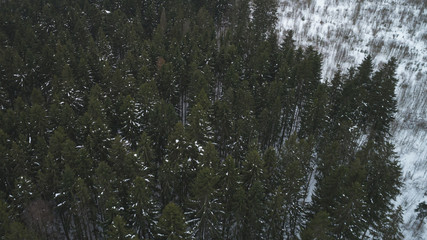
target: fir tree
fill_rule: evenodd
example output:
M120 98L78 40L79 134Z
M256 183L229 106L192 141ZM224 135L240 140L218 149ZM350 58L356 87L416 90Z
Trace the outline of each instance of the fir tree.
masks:
M368 102L369 108L367 114L367 124L371 127L370 132L370 137L377 141L383 138L389 137L391 124L394 119L394 115L396 111L396 106L397 102L395 98L395 89L397 82L395 75L396 67L396 59L393 58L379 70L375 73L372 79L374 85L369 90L369 95Z
M87 185L82 178L77 178L73 186L73 205L72 209L73 216L73 220L75 223L75 236L79 238L86 239L90 238L93 234L93 230L96 225L93 221L94 216L96 213L92 201L91 195Z
M114 173L110 166L108 166L105 162L101 162L95 171L94 182L95 197L95 201L97 208L97 217L96 221L103 231L99 234L105 238L105 232L115 216L119 213L120 204L119 203L119 197L117 193L117 178Z
M301 239L306 240L314 239L323 240L332 240L333 238L330 234L331 229L328 212L322 211L318 213L313 217L313 218L308 224L301 234Z
M218 199L218 188L217 190L218 176L209 168L203 168L198 171L197 175L192 185L191 191L192 195L192 218L191 223L194 236L198 239L215 239L219 238L218 217L221 208Z
M167 204L163 210L157 225L158 231L157 237L160 239L175 240L179 240L190 239L186 230L187 226L186 227L184 216L179 206L172 202Z
M399 176L401 175L401 169L396 160L393 150L393 145L387 142L382 142L384 143L368 141L367 145L360 151L359 151L357 155L365 166L367 174L365 183L367 196L366 197L368 201L367 207L369 210L365 217L368 223L375 228L375 226L381 226L382 218L391 211L392 203L393 199L397 196L401 184Z
M123 218L119 215L115 217L114 218L109 228L108 235L107 239L111 240L115 239L119 240L132 239L138 239L135 234L133 234L131 230L126 227Z
M219 173L219 179L218 186L220 186L219 192L222 193L219 197L219 202L222 203L221 214L218 215L220 226L222 231L221 236L224 239L232 239L235 235L234 231L236 227L236 223L240 215L236 212L241 210L240 204L243 204L243 196L244 192L241 188L241 184L240 177L238 173L234 159L230 156L228 156L221 165ZM240 188L243 192L238 191Z
M140 239L153 238L155 231L154 227L155 223L154 219L155 209L155 205L152 199L151 192L146 183L149 180L138 176L132 183L130 200L131 210L131 218L132 225Z

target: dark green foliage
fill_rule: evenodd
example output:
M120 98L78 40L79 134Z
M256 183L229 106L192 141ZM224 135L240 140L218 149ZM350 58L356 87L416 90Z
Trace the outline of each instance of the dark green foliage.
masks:
M158 236L157 234L158 239L177 240L181 240L190 239L186 231L186 226L184 216L179 206L172 202L167 204L163 210L158 222L157 226L158 230Z
M395 112L396 60L392 59L377 71L369 55L358 67L338 72L329 84L321 81L322 56L312 47L297 48L291 30L280 40L275 32L277 0L189 1L180 0L106 1L49 1L0 1L0 239L322 239L360 239L369 236L381 239L400 239L401 209L393 209L392 202L399 191L401 171L389 142L391 123ZM418 207L420 223L425 218L425 205Z
M163 204L172 201L176 201L183 204L188 197L190 184L195 176L197 168L196 157L192 143L188 140L187 134L182 124L180 122L175 125L174 131L169 136L166 148L166 154L161 167L160 166L159 178L161 185L163 200Z
M221 235L223 239L229 239L235 236L235 228L239 228L241 226L236 226L235 224L240 221L241 216L242 215L238 213L243 210L243 206L244 196L243 197L244 192L241 188L241 184L234 159L233 159L229 155L224 161L219 172L219 180L218 185L220 186L219 193L220 193L219 200L222 204L222 208L223 213L218 216L221 230Z
M367 115L371 138L377 141L381 141L382 138L389 137L390 131L390 124L394 119L394 115L396 111L396 102L394 90L398 81L395 77L396 66L396 59L393 58L382 67L379 71L375 73L372 80L373 82L373 86L369 95L369 105L370 107Z
M197 239L218 239L220 235L218 227L218 217L220 213L221 206L217 198L219 195L217 184L219 179L215 172L209 168L202 168L198 173L192 185L191 191L192 195L191 199L192 211L191 217L194 219L191 224L193 233Z
M27 230L23 224L19 222L13 222L9 224L9 231L4 235L5 237L5 239L16 240L22 240L37 239L37 236L33 235L35 234L28 230Z
M427 215L427 204L424 202L420 202L422 203L419 203L415 211L418 212L417 218L423 220L424 220L424 219Z
M153 238L155 230L154 227L155 223L154 221L155 205L153 202L150 192L151 189L146 184L147 179L137 176L132 184L130 200L131 210L131 216L130 218L133 223L132 226L136 231L140 239L149 238Z
M311 161L312 149L313 148L310 142L303 139L297 140L297 135L292 135L286 142L282 150L281 158L279 163L280 175L280 191L284 194L282 202L283 206L288 209L287 213L282 220L287 227L284 230L286 235L289 236L296 237L298 227L300 226L303 212L306 207L305 202L308 192L308 185L310 184L313 168Z
M314 216L312 220L308 223L307 228L302 231L301 235L301 239L304 240L318 239L319 240L331 240L334 238L330 236L330 229L331 229L329 217L328 213L324 211L321 211Z
M132 233L131 230L127 229L127 228L123 219L120 215L117 215L113 220L113 221L109 227L107 239L111 240L115 239L120 240L129 239L133 239L137 240L138 239L135 234Z
M395 154L393 151L393 146L389 143L381 143L368 141L365 148L358 153L358 156L366 168L367 175L365 184L367 189L366 196L368 200L368 204L369 214L365 217L370 224L372 222L379 226L382 225L384 214L390 212L392 207L391 202L394 198L399 193L401 169L395 158Z
M377 233L375 233L375 236L382 239L400 240L404 239L404 237L401 231L401 227L403 223L403 218L402 216L403 212L402 208L399 206L394 210L386 214L383 221L379 224Z

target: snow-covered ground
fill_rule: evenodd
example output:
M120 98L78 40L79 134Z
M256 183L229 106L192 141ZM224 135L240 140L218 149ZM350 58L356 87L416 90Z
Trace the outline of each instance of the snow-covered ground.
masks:
M374 64L378 66L395 56L398 60L397 76L399 81L396 91L398 103L398 111L393 127L393 139L399 159L403 168L403 176L404 184L401 195L396 199L396 203L404 208L404 223L402 227L406 239L427 239L427 226L416 221L415 209L420 202L427 201L427 57L427 0L280 0L278 12L279 16L278 30L280 34L284 34L286 30L293 30L295 39L298 44L304 46L313 45L324 55L324 64L323 69L324 79L330 79L333 73L340 68L344 70L359 64L368 53L374 57Z

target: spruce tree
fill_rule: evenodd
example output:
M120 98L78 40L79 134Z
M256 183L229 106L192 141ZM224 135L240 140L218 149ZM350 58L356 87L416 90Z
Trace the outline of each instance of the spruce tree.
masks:
M396 74L396 59L392 58L378 71L372 76L373 85L369 92L368 102L369 108L367 112L367 124L369 124L370 130L370 138L377 141L383 138L389 137L390 133L390 125L394 119L394 115L396 111L396 105L397 103L395 93L395 88L397 83Z
M172 132L175 125L178 119L175 111L173 105L162 100L159 103L154 105L153 109L149 115L149 124L147 127L147 132L154 144L154 149L157 157L163 156L165 153L167 143L169 134Z
M190 137L192 140L197 141L198 144L202 145L206 144L209 140L212 140L212 135L210 123L208 117L208 111L202 107L201 103L196 103L191 109L188 118L188 125L189 123L188 129Z
M284 218L286 228L284 229L286 236L291 238L296 237L299 226L301 225L302 215L305 210L305 199L308 193L308 185L310 182L310 177L312 173L312 145L304 139L298 140L296 135L292 135L286 142L281 152L281 158L279 163L280 175L280 186L283 192L283 207L289 210Z
M95 171L94 180L94 187L95 201L97 209L96 220L97 225L100 226L103 231L101 231L100 236L105 237L105 235L107 228L113 220L113 219L119 212L120 206L119 201L119 197L117 191L117 178L114 171L111 168L106 162L101 162Z
M72 190L74 181L75 181L75 177L73 171L67 164L64 169L61 181L59 192L55 194L56 209L59 215L64 232L66 238L70 238L71 224L72 218L72 214L69 210L72 208L73 200L73 194Z
M138 238L131 230L127 228L123 219L120 215L117 215L113 220L110 226L109 225L108 235L107 239L111 240L116 239L118 240L133 239L137 240Z
M188 198L189 194L190 184L193 180L196 174L197 168L197 161L196 156L192 153L193 147L187 136L187 134L182 124L180 122L175 125L173 132L169 135L166 154L164 161L160 169L159 178L161 184L161 188L163 200L164 203L170 201L177 201L182 204Z
M92 201L92 197L89 189L85 181L81 178L77 178L73 186L73 206L71 210L73 215L73 220L75 223L75 231L74 235L78 238L86 239L90 238L93 234L93 230L97 224L93 220L96 213L95 208Z
M366 189L368 203L366 207L370 210L366 212L365 218L368 224L375 228L375 226L381 226L382 218L392 210L392 202L398 194L401 183L400 181L401 169L395 157L395 153L393 151L393 145L387 142L378 142L368 141L365 147L360 151L357 154L363 164L365 165L367 174L365 183Z
M192 194L190 207L192 212L191 217L192 217L191 221L192 231L196 239L219 239L220 233L218 226L218 216L220 212L221 206L218 200L218 193L217 185L219 178L213 170L205 167L199 170L191 188L191 194Z
M187 227L185 222L184 215L181 210L179 206L172 202L171 202L165 206L163 210L157 225L158 230L157 239L174 240L181 240L190 239L187 231Z
M133 181L130 193L130 204L131 208L130 209L131 215L130 219L132 223L132 227L136 230L136 233L140 239L153 238L155 233L154 224L155 226L154 215L156 213L155 204L152 198L152 189L149 188L146 183L148 179L139 176Z
M323 211L318 212L308 224L306 228L302 231L301 235L301 239L304 240L318 239L319 240L332 240L333 238L330 233L331 229L328 212Z
M129 141L132 146L135 146L137 140L141 133L142 114L140 109L138 105L130 95L127 95L123 100L119 110L120 120L121 131L124 137Z
M219 201L222 205L221 212L218 217L221 228L221 235L222 239L229 239L234 237L235 235L236 222L240 221L239 220L240 214L236 212L241 211L243 198L244 191L241 187L241 182L240 177L234 159L229 155L223 162L220 169L219 174L219 179L218 186L220 186L219 192L222 193L219 197ZM243 191L243 192L240 192L239 189Z

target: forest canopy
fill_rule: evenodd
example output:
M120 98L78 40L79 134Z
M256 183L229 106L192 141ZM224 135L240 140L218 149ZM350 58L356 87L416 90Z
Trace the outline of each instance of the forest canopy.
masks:
M322 79L322 57L313 47L303 48L296 46L291 30L280 39L275 29L277 0L200 0L44 1L17 0L0 2L0 239L316 239L360 239L366 237L382 239L402 239L399 227L402 211L391 203L399 192L401 170L390 142L390 128L396 108L394 91L397 81L395 76L396 60L392 59L377 68L369 54L358 67L337 72L332 79Z

